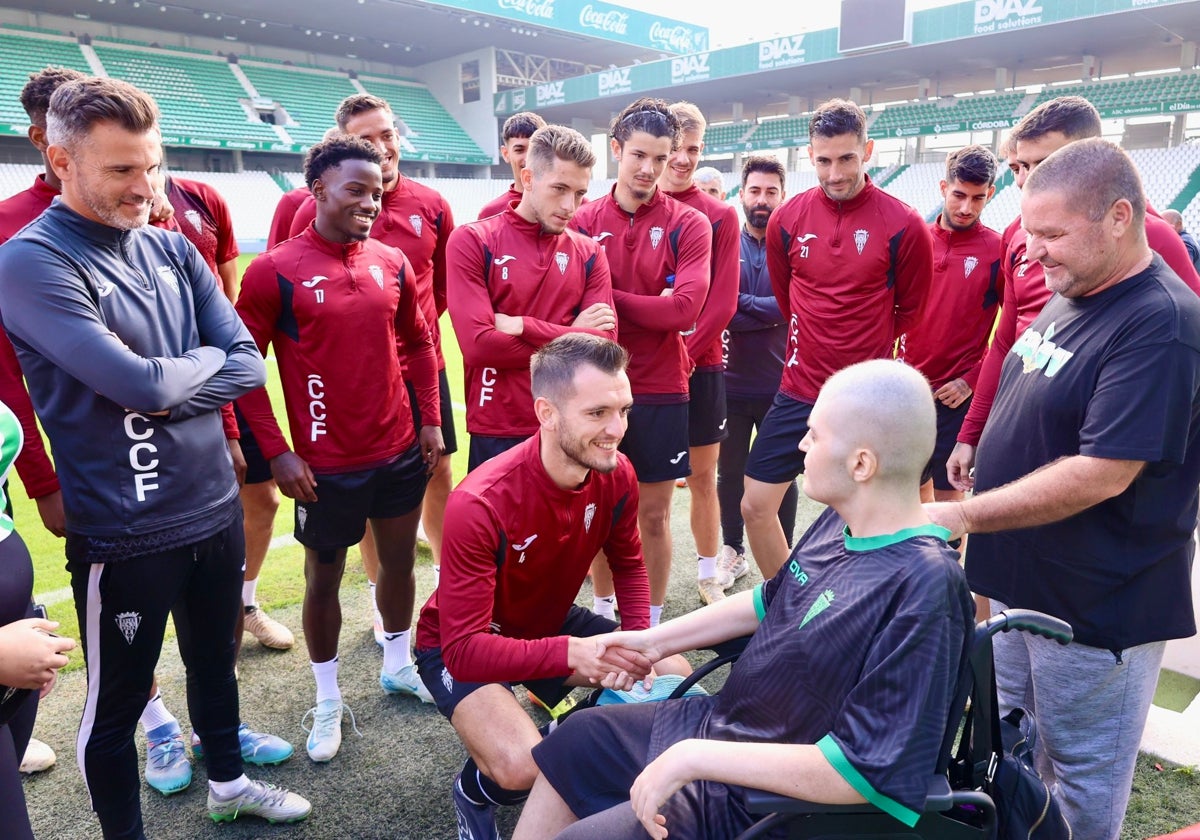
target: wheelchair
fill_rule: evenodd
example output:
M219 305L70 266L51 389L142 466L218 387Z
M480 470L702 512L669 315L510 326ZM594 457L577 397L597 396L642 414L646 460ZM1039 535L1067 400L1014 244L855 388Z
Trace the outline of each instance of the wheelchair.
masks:
M833 840L867 837L895 840L993 840L997 830L995 805L983 787L1002 747L992 739L997 714L991 640L998 632L1021 631L1046 637L1066 646L1074 635L1069 623L1033 610L1009 609L977 624L968 658L959 677L958 686L941 743L937 764L930 777L920 820L911 828L869 803L841 805L815 803L757 790L748 790L746 799L752 813L765 815L736 839L741 840L769 837L803 838L807 840ZM713 647L714 655L677 686L671 697L680 697L690 687L722 666L734 664L750 637L741 638ZM956 744L969 718L969 741L956 751Z

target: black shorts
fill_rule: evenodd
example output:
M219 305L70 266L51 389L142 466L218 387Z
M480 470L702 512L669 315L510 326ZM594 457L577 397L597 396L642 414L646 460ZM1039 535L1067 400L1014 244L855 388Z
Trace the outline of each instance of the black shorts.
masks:
M696 718L716 700L712 697L584 708L568 716L552 733L532 748L532 755L541 773L575 814L584 820L562 837L604 837L608 840L626 840L646 836L629 805L629 789L644 768L676 742L698 734L699 727L664 727L656 724L656 717L671 705L681 712L686 706L688 718ZM710 781L692 781L670 797L661 809L673 837L735 837L756 820L745 807L744 788Z
M696 370L689 379L689 445L693 447L705 446L718 443L728 437L727 422L727 407L724 371L719 367L712 370Z
M955 489L950 483L947 476L946 464L957 442L957 438L972 401L970 397L956 408L951 409L935 399L937 435L933 455L922 476L922 485L932 477L935 490L950 491Z
M454 423L453 408L446 371L443 369L438 372L439 380L439 395L441 418L441 430L446 456L457 451L457 440ZM421 417L414 386L410 380L405 381L413 417L414 428L419 436L421 425Z
M629 415L628 428L619 448L631 461L639 482L652 483L673 480L690 476L688 403L656 404L638 404L635 397L635 403Z
M472 471L490 459L511 449L528 439L527 437L504 437L470 434L468 465L468 472Z
M378 467L346 473L316 475L318 502L295 504L295 539L307 548L315 550L327 550L347 548L362 541L368 519L384 519L402 516L420 508L427 479L419 444L415 443L392 462Z
M445 666L441 647L416 651L415 661L421 679L433 697L439 711L450 721L458 704L470 694L489 683L457 681L452 678ZM577 605L572 604L558 634L583 638L611 632L618 628L618 624ZM514 683L521 683L533 693L551 709L560 702L574 689L565 683L570 674L559 677L530 680L515 680L496 683L504 686L511 691Z
M244 458L247 464L247 470L244 485L264 483L273 479L273 475L268 461L264 457L253 433L235 401L234 410L240 436L239 444Z
M808 432L808 420L814 405L803 401L797 400L778 392L758 431L750 451L746 465L746 476L770 484L788 484L804 471L804 453L799 450L799 443Z

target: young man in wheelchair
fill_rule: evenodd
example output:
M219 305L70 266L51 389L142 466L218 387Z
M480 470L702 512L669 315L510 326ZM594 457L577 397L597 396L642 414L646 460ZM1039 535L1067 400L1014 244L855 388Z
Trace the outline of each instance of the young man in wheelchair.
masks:
M755 822L743 801L746 787L832 804L869 801L908 825L917 822L974 625L973 603L955 552L946 545L947 531L931 524L921 507L918 483L935 441L935 411L927 381L915 370L894 362L879 360L852 366L831 377L820 393L801 447L806 454L804 493L830 506L810 528L778 575L756 588L648 630L616 633L602 638L610 652L619 645L650 660L752 633L753 638L718 696L581 710L532 751L540 771L513 838L572 837L732 837Z

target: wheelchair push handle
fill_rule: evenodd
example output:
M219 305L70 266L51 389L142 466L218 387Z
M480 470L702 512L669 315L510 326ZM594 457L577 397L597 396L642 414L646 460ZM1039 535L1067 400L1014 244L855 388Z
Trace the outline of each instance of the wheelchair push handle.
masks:
M1056 617L1033 610L1023 609L1009 609L992 616L987 622L987 632L989 636L997 632L1006 632L1017 630L1052 639L1062 645L1067 645L1073 640L1073 629L1070 624Z

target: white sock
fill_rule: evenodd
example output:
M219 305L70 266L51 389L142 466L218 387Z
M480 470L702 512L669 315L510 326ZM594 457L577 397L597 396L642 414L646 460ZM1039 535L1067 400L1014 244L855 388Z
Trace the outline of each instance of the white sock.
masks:
M244 607L257 606L256 595L257 578L254 579L244 580L243 586L242 601Z
M327 700L341 701L341 694L337 679L338 675L338 659L336 656L331 660L319 663L311 662L317 688L316 699L318 703Z
M664 605L650 605L650 626L654 627L659 625Z
M369 582L369 588L374 616L375 620L382 626L383 622L382 616L378 608L377 597L377 590L375 582Z
M162 699L161 692L157 692L154 697L149 701L140 717L140 721L147 733L161 726L171 723L178 723L177 719L166 707Z
M217 798L224 799L230 799L240 794L250 785L250 781L246 775L244 774L231 781L221 782L209 780L209 786L211 791Z
M410 645L411 629L393 633L385 630L383 646L383 670L389 673L394 673L400 669L412 664Z
M717 569L717 559L714 555L713 557L698 556L698 579L702 580L708 578L712 578L716 577Z
M595 596L593 600L593 611L595 614L606 618L615 621L615 595L610 596Z

